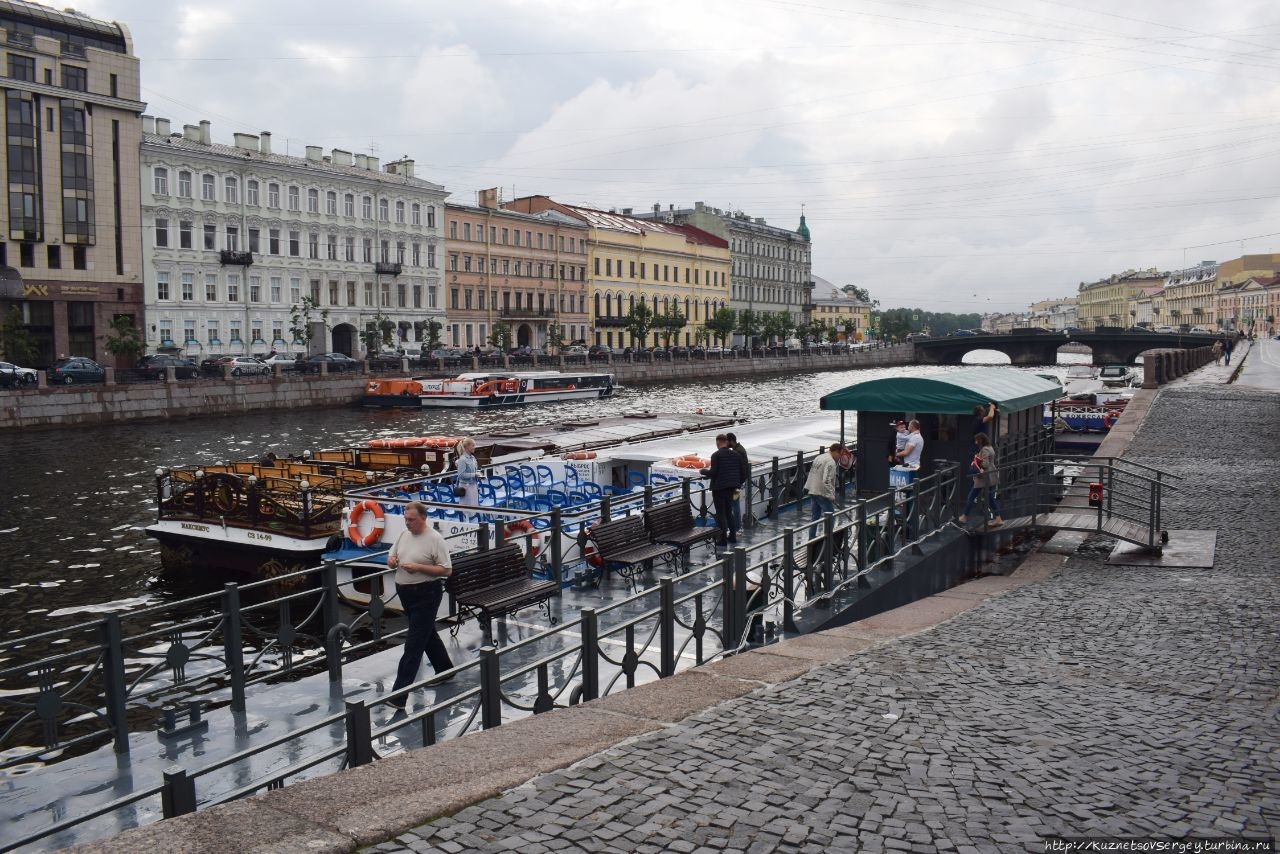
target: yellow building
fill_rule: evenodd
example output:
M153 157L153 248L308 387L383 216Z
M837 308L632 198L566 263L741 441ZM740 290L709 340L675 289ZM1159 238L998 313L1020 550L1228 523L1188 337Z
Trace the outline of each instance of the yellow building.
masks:
M813 325L836 330L836 341L860 341L869 336L871 305L856 299L839 290L832 288L826 297L815 296L813 302L812 319Z
M587 272L589 287L590 326L594 343L609 346L623 346L631 343L626 328L631 307L642 301L659 317L679 311L687 322L671 339L672 344L690 345L697 343L698 331L718 310L729 305L731 262L728 241L694 227L645 220L627 215L558 203L542 195L517 199L502 206L508 209L533 214L554 210L583 222L588 228ZM643 346L665 343L665 331L653 328Z
M1211 302L1214 326L1228 330L1253 330L1262 322L1268 329L1274 321L1265 318L1274 318L1273 299L1269 293L1272 288L1259 282L1268 282L1280 273L1280 254L1245 255L1217 266L1216 285Z
M1140 271L1130 270L1091 284L1081 283L1077 297L1077 324L1083 330L1093 330L1099 327L1127 327L1134 324L1131 303L1144 289L1164 287L1168 274L1152 269Z

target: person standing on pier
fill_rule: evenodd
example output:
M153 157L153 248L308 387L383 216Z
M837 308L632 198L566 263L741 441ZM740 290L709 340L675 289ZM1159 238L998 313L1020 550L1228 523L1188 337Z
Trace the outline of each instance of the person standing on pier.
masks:
M905 445L896 455L900 460L902 465L913 468L919 468L922 453L924 446L924 441L918 420L912 419L908 426L909 434Z
M742 483L739 490L743 489L750 477L750 463L745 447L739 443L734 433L727 433L726 437L729 447L739 455L742 467ZM732 509L734 517L734 530L742 530L741 495L732 498Z
M834 512L836 492L839 474L838 458L844 449L841 443L837 442L830 445L826 454L819 454L812 464L804 487L812 500L812 519L815 524L810 527L810 537L814 536L817 522L827 513Z
M1211 349L1211 354L1216 364L1221 364L1221 362L1223 351L1223 344L1222 340L1215 340L1215 341Z
M701 471L710 481L718 532L717 545L736 542L737 526L732 507L734 503L733 494L740 489L743 480L741 456L729 446L728 438L724 433L716 437L717 451L713 453L710 459L710 467Z
M455 447L456 455L455 465L457 473L456 485L462 489L462 494L457 496L461 505L478 506L478 464L474 456L476 445L474 440L468 436L459 441Z
M891 441L891 448L888 457L888 461L890 465L895 465L898 461L898 456L905 447L909 437L906 420L899 417L894 424L896 431Z
M993 517L989 523L989 527L996 527L1004 524L996 497L996 490L999 480L995 452L991 445L987 434L979 432L974 437L978 450L971 463L969 473L972 477L972 484L962 514L955 520L960 524L965 524L979 496L986 492L988 506Z
M997 411L997 405L993 401L988 403L984 412L984 406L976 405L973 409L973 413L972 434L976 444L976 438L978 434L983 433L991 435L993 431L988 425L993 424Z
M444 593L444 579L451 575L451 560L444 538L427 522L427 509L422 503L415 501L406 505L403 517L406 530L399 535L389 551L387 565L396 570L395 580L396 590L408 622L408 629L392 692L399 690L415 682L424 652L437 673L451 670L453 666L449 655L435 628L436 615ZM397 711L403 712L407 697L389 703Z

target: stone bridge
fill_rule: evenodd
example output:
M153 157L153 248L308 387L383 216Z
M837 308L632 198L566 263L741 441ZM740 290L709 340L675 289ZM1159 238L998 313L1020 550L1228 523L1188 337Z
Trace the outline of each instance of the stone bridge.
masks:
M953 336L916 340L914 346L915 364L960 365L965 355L975 350L995 350L1006 354L1014 365L1049 365L1057 363L1057 350L1066 343L1078 343L1091 347L1094 364L1132 364L1138 355L1148 350L1177 348L1188 349L1211 346L1216 336L1207 334L1116 332L1079 332L1068 334L1046 331L1019 330L1006 334L984 334L969 336Z

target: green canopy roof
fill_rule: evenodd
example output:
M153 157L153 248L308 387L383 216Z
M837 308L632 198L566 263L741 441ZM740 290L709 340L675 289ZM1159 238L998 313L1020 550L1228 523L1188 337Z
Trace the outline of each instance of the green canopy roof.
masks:
M820 408L824 410L852 410L878 412L900 412L950 414L968 414L976 405L994 401L1004 412L1015 412L1054 400L1062 395L1062 387L1058 382L1039 375L1010 368L975 368L927 377L895 377L862 382L828 394L821 399Z

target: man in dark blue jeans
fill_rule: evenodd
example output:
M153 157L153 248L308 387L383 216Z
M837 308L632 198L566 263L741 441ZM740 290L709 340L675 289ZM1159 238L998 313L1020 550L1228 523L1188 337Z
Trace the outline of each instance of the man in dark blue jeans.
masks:
M442 537L427 523L425 506L418 502L412 502L405 507L404 518L406 531L398 537L388 553L388 565L396 570L396 589L408 621L408 629L392 692L406 687L415 681L424 652L437 673L451 670L453 666L447 650L435 629L436 615L444 593L444 579L451 574L451 562L447 547ZM395 709L404 710L406 698L402 697L388 703Z
M742 457L730 447L726 435L721 434L716 437L717 451L711 456L709 469L702 470L703 475L710 479L710 487L712 494L718 531L717 544L736 543L737 526L733 513L734 495L740 488L744 479Z

